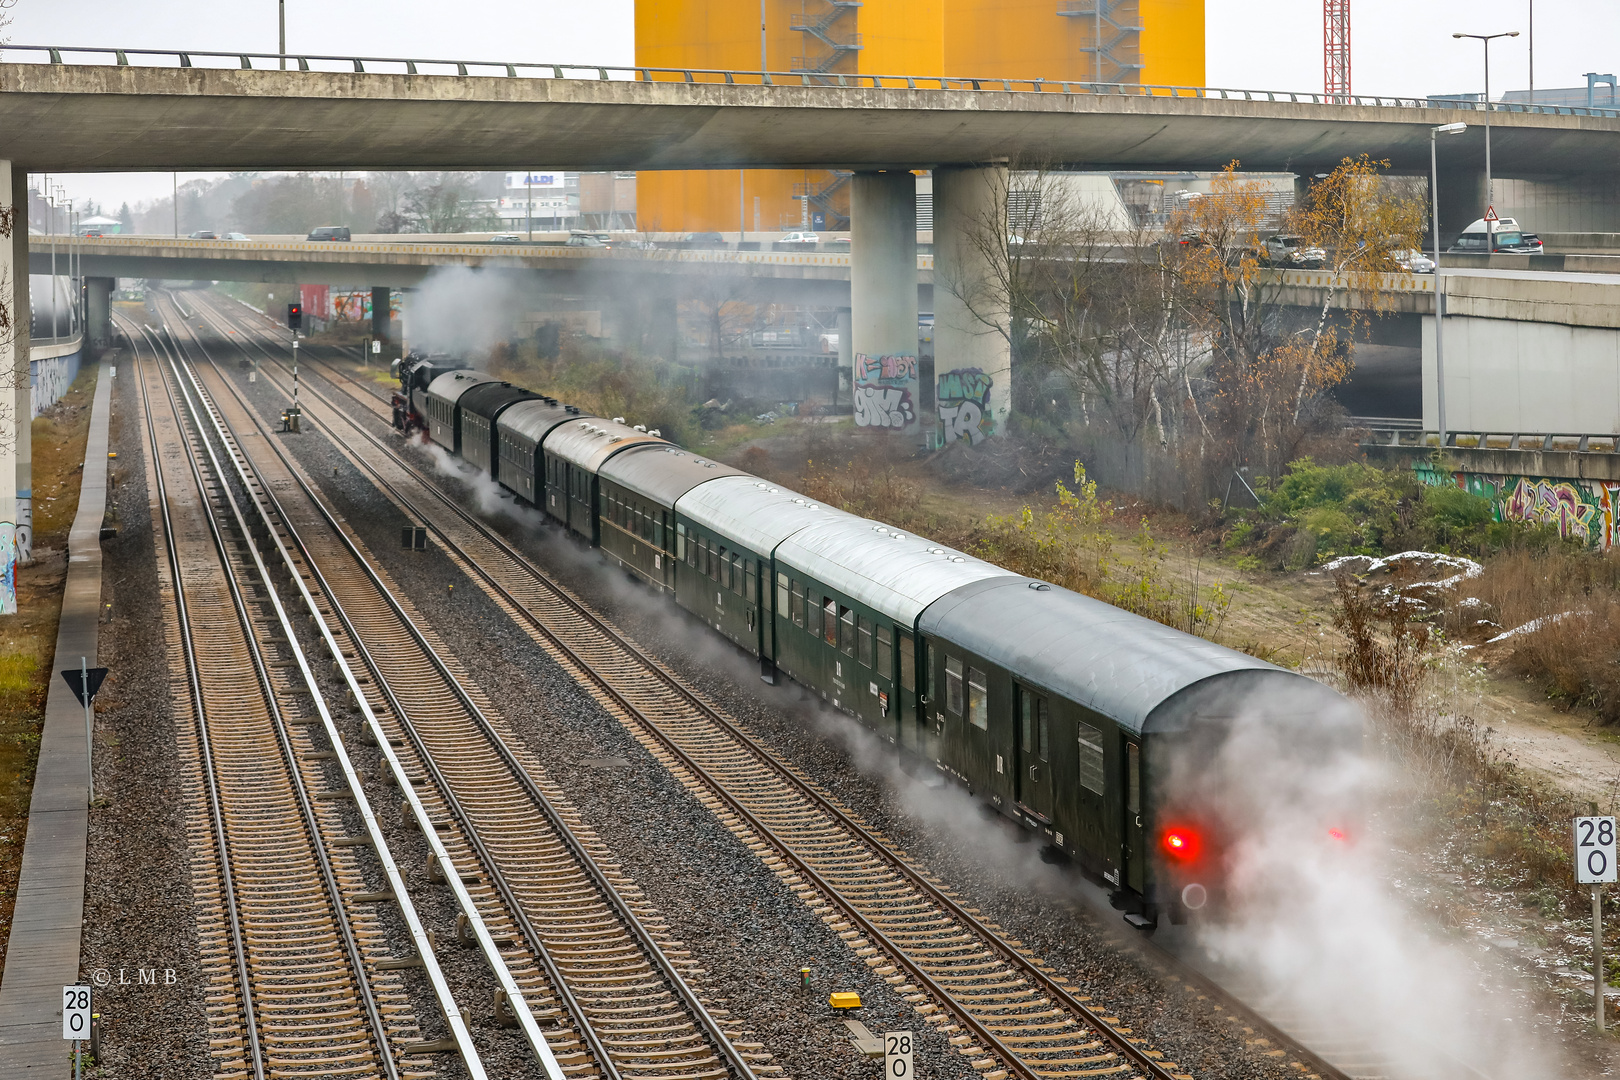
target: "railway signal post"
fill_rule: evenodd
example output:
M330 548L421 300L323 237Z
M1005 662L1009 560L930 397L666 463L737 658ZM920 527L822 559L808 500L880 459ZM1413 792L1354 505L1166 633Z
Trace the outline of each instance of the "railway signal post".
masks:
M1604 986L1604 960L1602 944L1601 889L1603 884L1617 882L1617 847L1616 818L1612 816L1587 816L1574 818L1575 859L1577 883L1592 885L1594 996L1596 1022L1600 1031L1605 1029Z

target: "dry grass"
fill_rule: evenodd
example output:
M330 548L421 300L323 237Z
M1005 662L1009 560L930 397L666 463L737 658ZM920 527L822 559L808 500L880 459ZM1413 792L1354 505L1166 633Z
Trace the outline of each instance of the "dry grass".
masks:
M1465 583L1447 609L1447 627L1457 637L1482 643L1504 630L1520 630L1507 640L1484 646L1485 658L1506 672L1535 681L1561 708L1589 707L1603 723L1620 723L1620 661L1620 552L1600 555L1554 547L1544 551L1508 551L1487 560L1480 576Z
M1466 652L1419 621L1420 609L1400 587L1377 588L1342 575L1337 581L1338 607L1333 620L1347 643L1333 665L1346 690L1364 702L1378 750L1396 767L1404 782L1396 789L1397 820L1419 822L1428 833L1421 841L1461 850L1507 883L1525 906L1546 908L1549 903L1576 912L1587 896L1575 883L1568 842L1569 818L1590 811L1562 792L1534 782L1463 709L1467 682L1478 677L1479 669Z

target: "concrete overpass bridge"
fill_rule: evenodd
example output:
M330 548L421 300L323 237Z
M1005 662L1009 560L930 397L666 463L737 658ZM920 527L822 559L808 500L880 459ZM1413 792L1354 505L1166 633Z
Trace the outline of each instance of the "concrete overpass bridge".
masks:
M1003 335L992 332L959 299L955 285L989 273L970 240L973 223L999 211L997 196L1010 161L1089 169L1215 169L1237 159L1245 169L1315 173L1364 152L1405 174L1426 172L1431 127L1459 121L1477 125L1479 108L1492 110L1494 174L1527 179L1613 175L1620 170L1620 111L1400 99L1088 83L589 67L536 63L9 46L0 55L0 143L5 149L0 205L22 207L2 268L13 271L28 261L26 201L15 198L29 171L520 168L539 162L579 169L841 168L851 170L850 335L859 373L855 392L897 398L911 391L876 373L915 371L917 274L915 185L909 169L934 171L935 259L935 342L937 371L971 373L974 385L988 384L983 425L995 431L1010 409L1010 357ZM1484 203L1481 135L1473 131L1441 144L1441 231L1455 230L1478 215ZM0 529L13 520L11 470L0 467ZM12 272L22 309L26 274Z

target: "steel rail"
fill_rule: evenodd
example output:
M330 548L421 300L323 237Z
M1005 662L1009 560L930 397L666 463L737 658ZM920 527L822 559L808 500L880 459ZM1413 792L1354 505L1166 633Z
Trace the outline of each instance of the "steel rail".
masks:
M368 671L415 749L419 758L477 854L492 883L544 969L553 988L573 1016L608 1080L623 1079L539 934L523 910L494 856L490 853L382 670L269 484L265 483L257 465L249 461L260 487ZM536 1019L465 884L411 778L365 694L344 651L324 618L318 621L324 640L393 776L456 897L457 903L473 928L486 961L506 994L524 1035L551 1080L563 1080L562 1069L541 1032ZM272 439L267 441L337 535L342 529L318 502L282 446ZM225 382L262 435L268 435L233 383ZM216 362L190 326L187 331L210 364ZM299 583L311 611L316 610L307 586ZM171 296L171 300L183 315L185 310Z
M542 813L631 933L731 1067L743 1080L757 1080L756 1074L673 965L642 922L556 809L503 739L398 602L313 489L294 470L293 474L303 491L400 622L498 754L526 795ZM424 746L421 752L426 766L432 770L444 790L449 790ZM519 908L515 908L527 931L539 943L539 937ZM582 1029L595 1039L594 1030L588 1022L582 1022ZM467 817L462 818L470 836L476 836ZM420 738L400 714L414 741ZM566 992L566 984L557 972L560 987ZM548 956L541 943L537 955ZM612 1067L605 1046L601 1052Z
M228 856L229 849L211 742L204 716L203 695L177 543L175 539L166 482L156 460L158 445L153 413L139 377L133 380L141 398L149 443L154 459L153 468L176 609L178 626L194 721L198 736L209 808L221 877L221 891L227 912L247 1047L254 1080L266 1080L265 1061L253 1008L250 978L236 890ZM130 344L134 368L138 370L141 358L136 338L124 332ZM157 349L153 347L153 363L160 363Z
M212 446L204 432L200 414L208 411L220 444L228 449L230 442L215 416L205 407L206 396L192 373L181 374L180 360L165 347L175 378L219 482L284 635L334 751L339 766L432 987L435 997L469 1074L477 1080L488 1080L469 1031L434 955L430 938L422 925L338 731L272 577ZM253 633L247 634L254 660L272 708L278 735L311 836L312 848L317 852L360 989L389 1077L398 1078L398 1067L359 952L341 892L336 883L281 713L268 682L268 673ZM261 507L261 518L291 574L292 564ZM234 574L226 573L241 618L247 619L246 609ZM226 565L231 565L212 515L209 524ZM251 496L253 486L237 465L237 477ZM194 457L191 463L201 489L203 478ZM186 388L187 374L198 401ZM311 605L311 616L319 622L319 612ZM161 345L161 339L153 332L149 335ZM177 354L180 347L170 334Z
M347 916L347 907L324 845L312 802L297 763L297 757L236 574L226 569L225 575L259 684L268 704L276 735L325 888L332 905L348 959L387 1075L393 1080L400 1076L387 1035L387 1028L370 985L359 945ZM217 488L229 506L244 544L254 557L256 571L276 612L278 623L318 705L320 701L319 687L314 684L304 655L233 492L204 429L197 404L188 393L172 355L167 356L194 429L216 477ZM205 515L223 568L233 565L215 514ZM206 492L206 483L195 452L187 457L200 492ZM165 379L165 390L178 421L182 416L181 407ZM333 744L341 751L341 742Z
M299 72L320 71L309 67L310 62L349 65L351 74L395 74L371 71L365 65L401 65L406 75L425 77L418 66L455 67L455 77L469 76L475 69L496 71L498 77L573 81L562 72L595 72L576 81L666 82L695 84L782 85L822 88L933 89L946 91L1077 94L1282 102L1359 107L1410 108L1460 111L1620 117L1620 108L1543 105L1539 104L1332 94L1299 91L1201 87L1176 85L972 76L923 76L659 67L520 61L463 60L318 54L158 49L123 49L100 46L6 45L3 51L45 55L48 65L95 67L131 67L130 57L174 58L175 64L151 64L155 68L195 68L194 58L231 61L241 70L277 70L253 68L252 61L299 62ZM112 64L68 65L64 53L112 57ZM552 72L550 76L523 76L525 70ZM0 56L0 62L19 63Z
M894 872L973 931L1004 962L1082 1019L1120 1054L1155 1080L1173 1080L1174 1074L1145 1053L1066 989L1003 941L1000 936L893 853L864 828L789 771L780 767L762 746L700 700L642 652L556 586L504 540L467 514L438 486L418 475L418 482L552 593L562 597L569 608L638 662L647 673L747 749L761 767L785 781L793 790L849 831ZM763 821L729 792L728 787L660 730L660 726L596 671L596 667L533 615L506 587L473 559L463 559L535 629L595 681L598 689L639 720L660 744L705 783L715 795L762 837L872 938L882 942L891 959L921 984L986 1046L994 1047L1006 1067L1029 1080L1040 1080L1040 1072L973 1015L873 922ZM362 435L402 467L415 471L387 446L329 403ZM407 507L411 500L386 479L374 473L372 479ZM443 543L455 549L455 541L435 527Z

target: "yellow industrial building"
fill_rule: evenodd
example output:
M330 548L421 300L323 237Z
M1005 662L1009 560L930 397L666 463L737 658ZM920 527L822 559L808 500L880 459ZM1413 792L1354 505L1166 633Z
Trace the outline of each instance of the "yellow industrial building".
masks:
M865 0L636 0L636 64L645 67L756 71L1001 78L1142 83L1150 85L1203 86L1205 78L1205 0ZM644 231L780 231L798 228L808 199L810 211L822 210L831 229L847 212L847 190L841 177L826 172L762 171L644 172L638 178L639 225Z

